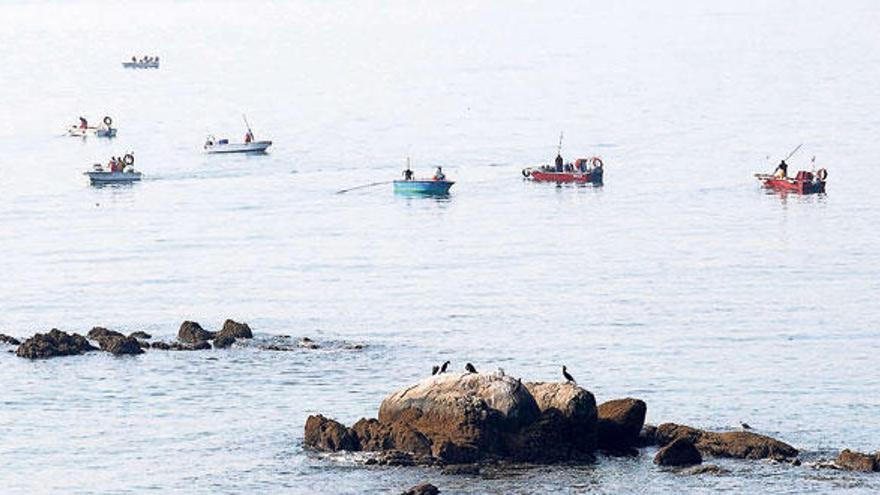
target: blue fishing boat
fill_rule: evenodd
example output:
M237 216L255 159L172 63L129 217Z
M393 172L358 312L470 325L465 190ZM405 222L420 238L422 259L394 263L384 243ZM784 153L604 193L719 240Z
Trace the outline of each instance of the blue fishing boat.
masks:
M455 182L454 181L425 179L412 179L410 180L397 180L393 181L394 193L400 193L430 195L447 195L450 189Z

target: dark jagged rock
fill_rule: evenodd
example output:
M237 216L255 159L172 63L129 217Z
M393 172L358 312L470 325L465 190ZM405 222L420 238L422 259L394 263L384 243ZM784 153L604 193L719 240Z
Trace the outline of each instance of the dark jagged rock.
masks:
M99 341L104 338L109 337L126 337L122 333L102 327L93 327L87 334L87 338L94 340Z
M143 331L134 331L136 332L132 332L129 336L130 337L141 340L148 340L152 338L153 337L149 334Z
M151 348L161 350L171 350L172 346L171 344L165 343L167 342L155 341L157 342L152 342L150 345Z
M423 483L412 487L406 491L400 495L436 495L440 494L439 489L435 486L429 483Z
M302 348L315 350L321 348L318 344L311 339L307 337L303 337L297 344L298 347Z
M666 423L658 426L655 435L660 445L665 445L678 438L685 438L691 441L703 455L749 459L774 459L781 460L793 458L799 455L797 449L785 443L770 437L750 432L736 431L716 433L673 423Z
M598 432L598 447L603 450L614 451L625 450L639 444L639 435L643 427L646 414L646 403L640 400L631 398L625 398L606 402L599 405L597 426Z
M231 347L233 343L235 343L236 339L234 336L227 334L220 333L215 336L213 340L213 347L218 349Z
M86 352L98 350L90 344L86 338L78 334L70 334L53 328L51 331L45 334L38 333L33 336L20 345L16 352L18 356L31 359L35 359L48 358L58 356L80 355Z
M431 441L407 424L401 423L396 423L389 425L381 424L377 419L364 419L360 420L352 426L351 430L355 435L361 450L369 451L397 450L422 455L431 455Z
M144 353L137 339L125 336L120 334L121 335L108 335L104 336L99 339L100 349L116 355L135 355Z
M176 351L194 351L211 349L211 344L205 341L196 342L195 344L182 344L178 342L167 343L167 342L156 341L151 343L150 347L157 350ZM146 342L142 343L146 345Z
M253 338L253 334L247 323L239 323L227 318L222 328L218 333L218 335L230 336L236 338L245 339L249 339Z
M16 345L16 346L21 344L21 342L17 339L11 336L9 336L4 334L0 334L0 344Z
M184 321L181 325L178 334L178 338L181 342L193 344L210 340L214 338L215 334L203 329L198 323L190 321Z
M195 351L202 350L208 350L212 348L211 344L206 341L200 341L192 344L180 346L179 350Z
M143 340L137 340L139 347L141 347L141 349L150 349L150 343Z
M393 450L385 451L379 454L376 458L378 464L386 466L413 466L419 464L415 456L408 452Z
M656 436L657 427L653 425L649 424L645 424L642 429L637 440L636 447L644 447L657 445L658 443Z
M354 451L359 450L358 440L354 433L337 421L327 418L321 415L309 416L306 421L304 443L305 446L320 451L336 451L343 450Z
M702 463L702 456L690 439L680 437L660 449L654 457L654 463L663 466L688 466Z
M835 460L835 465L842 469L850 471L869 472L880 471L880 453L873 455L865 454L847 449L843 449Z

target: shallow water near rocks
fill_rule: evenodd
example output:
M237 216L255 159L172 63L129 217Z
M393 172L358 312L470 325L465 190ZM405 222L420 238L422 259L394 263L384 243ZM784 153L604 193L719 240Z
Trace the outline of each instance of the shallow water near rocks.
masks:
M637 459L600 458L595 466L516 467L458 478L425 468L362 467L346 456L326 458L302 450L305 417L319 412L347 423L376 414L383 396L418 379L446 359L533 380L559 380L562 363L600 401L633 395L648 402L648 422L674 421L710 429L734 429L741 421L821 458L846 447L869 452L880 448L880 379L874 371L880 346L879 204L871 178L878 166L878 6L870 2L845 2L581 3L380 3L367 8L339 3L176 4L20 3L0 5L0 147L0 332L22 337L54 327L84 333L95 324L170 339L185 318L216 331L227 317L248 322L261 339L282 334L324 342L322 349L275 352L249 347L200 352L154 352L118 359L104 353L31 362L0 351L0 483L4 492L393 493L427 480L449 493L552 493L877 492L878 477L761 462L719 461L731 475L682 476L652 465L650 449ZM566 158L601 154L606 164L606 185L596 189L523 183L520 168L553 159L560 129ZM766 194L750 175L765 170L803 141L791 168L809 168L810 156L829 169L828 195L804 197ZM456 183L448 199L398 197L388 184L337 195L335 190L396 178L409 154L419 176L439 164ZM90 188L81 173L94 163L133 149L146 180L129 187ZM207 133L240 139L244 111L258 137L276 141L267 156L204 156L199 151ZM121 130L114 141L60 137L80 113L95 121L109 113ZM119 65L133 54L159 54L161 70L132 72Z

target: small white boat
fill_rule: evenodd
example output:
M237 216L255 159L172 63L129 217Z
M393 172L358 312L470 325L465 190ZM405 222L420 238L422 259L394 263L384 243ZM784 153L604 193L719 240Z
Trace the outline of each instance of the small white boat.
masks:
M228 139L221 139L217 140L213 136L209 136L204 145L204 149L206 153L265 153L268 147L272 145L272 141L256 141L236 143L230 143Z
M152 68L159 69L159 61L152 61L150 62L123 62L122 64L124 68L141 69L145 69Z
M83 127L80 125L73 125L68 130L68 135L78 137L84 137L92 135L99 137L104 137L111 138L116 137L117 129L112 127L112 118L108 116L103 117L103 126L89 126ZM86 120L82 122L85 124Z

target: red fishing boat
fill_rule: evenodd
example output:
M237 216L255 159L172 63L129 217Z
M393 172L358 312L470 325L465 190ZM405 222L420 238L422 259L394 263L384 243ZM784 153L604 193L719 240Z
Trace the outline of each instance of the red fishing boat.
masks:
M769 174L754 174L762 183L765 188L781 191L792 192L800 194L805 194L824 193L827 176L827 172L823 167L815 173L808 171L798 171L794 178Z
M522 170L523 176L527 179L538 182L568 183L601 185L603 181L603 174L604 164L599 157L592 157L590 158L579 158L573 163L564 164L560 167L556 167L545 165L534 167L529 167Z

